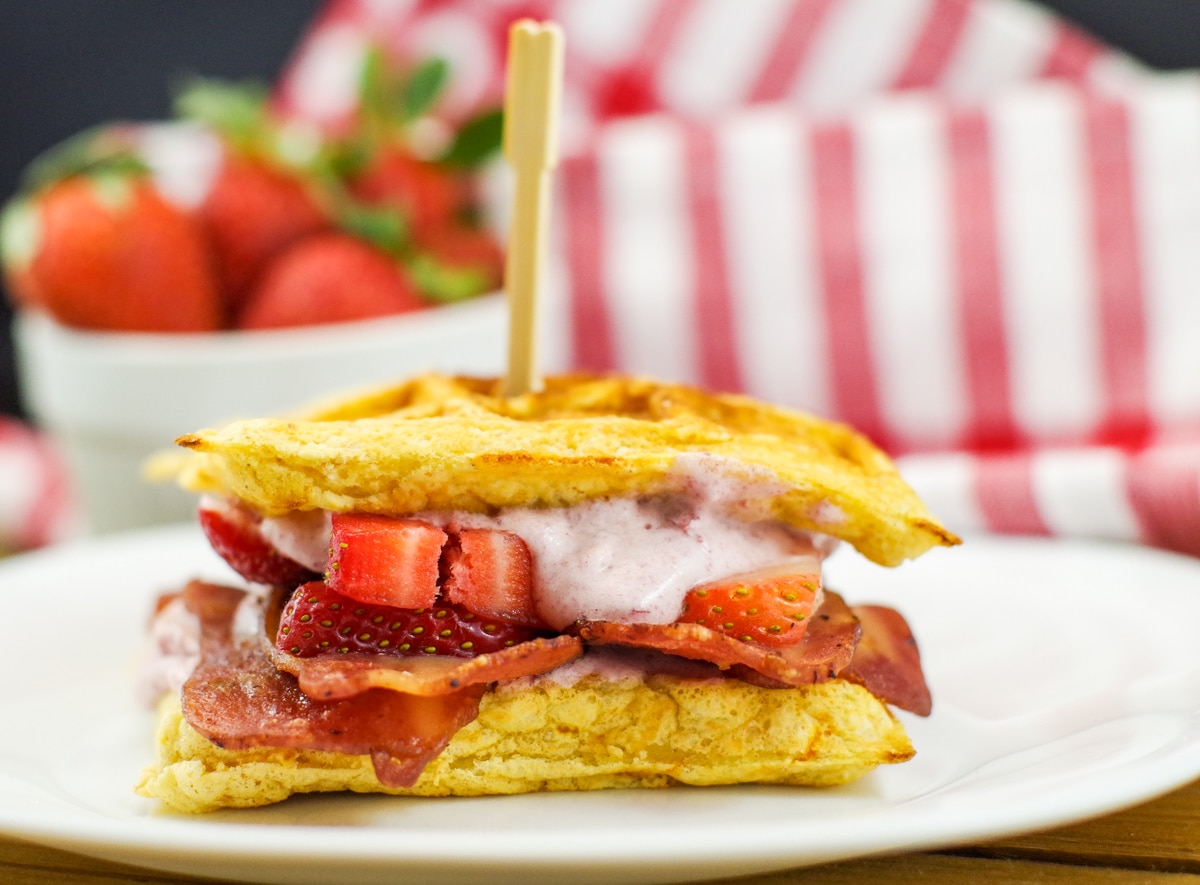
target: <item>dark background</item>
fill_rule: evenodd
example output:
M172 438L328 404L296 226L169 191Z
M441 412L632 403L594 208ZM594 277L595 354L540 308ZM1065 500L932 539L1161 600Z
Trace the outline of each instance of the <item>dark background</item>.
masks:
M6 200L16 187L21 168L40 151L89 126L114 119L153 120L169 115L171 84L189 74L235 79L273 80L323 0L0 0L0 201ZM1170 69L1200 67L1200 3L1190 0L1037 0L1155 68ZM21 414L12 362L8 307L0 297L0 413Z

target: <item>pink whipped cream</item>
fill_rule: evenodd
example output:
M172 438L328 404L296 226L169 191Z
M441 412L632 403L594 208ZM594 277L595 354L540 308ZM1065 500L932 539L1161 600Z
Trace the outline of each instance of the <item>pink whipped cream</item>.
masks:
M264 519L261 525L263 538L282 554L316 572L324 572L330 547L331 515L328 511L297 511L283 516Z
M688 590L699 584L791 560L796 570L819 575L821 560L837 545L833 538L798 531L774 520L758 518L768 510L765 503L784 489L774 475L764 470L757 472L708 454L692 454L678 457L668 486L678 491L649 497L596 499L568 508L513 508L493 514L430 512L413 515L443 527L496 529L516 533L529 547L534 565L534 598L538 613L549 626L561 630L580 618L635 623L672 623L677 619ZM322 513L301 513L264 520L263 533L281 552L317 571L323 570L329 545L329 516Z
M798 571L820 573L820 557L811 539L775 523L746 524L708 503L668 497L644 499L598 499L566 509L512 509L493 516L462 513L418 515L434 523L469 528L492 528L515 533L527 542L534 565L534 601L539 616L551 627L561 630L580 618L641 623L671 623L678 619L686 592L699 583L795 559Z

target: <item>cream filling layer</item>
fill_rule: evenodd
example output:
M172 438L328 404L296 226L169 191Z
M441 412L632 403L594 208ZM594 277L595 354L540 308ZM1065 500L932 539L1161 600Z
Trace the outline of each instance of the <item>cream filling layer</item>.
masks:
M780 491L772 475L730 471L722 460L702 454L677 458L678 492L638 498L608 498L592 500L567 508L512 508L494 514L436 511L406 515L448 528L490 528L520 535L530 550L534 568L534 599L537 613L549 626L561 630L580 619L667 624L678 619L687 591L699 584L789 561L799 573L819 575L822 560L837 544L833 538L799 531L777 521L747 519L747 515L765 509L755 506ZM263 521L263 533L281 552L319 572L324 570L329 543L329 514L299 513Z

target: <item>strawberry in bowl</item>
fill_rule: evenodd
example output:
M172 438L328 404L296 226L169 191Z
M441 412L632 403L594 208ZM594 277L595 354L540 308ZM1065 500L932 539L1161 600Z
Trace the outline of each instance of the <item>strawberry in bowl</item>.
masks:
M179 95L176 118L168 122L105 125L71 139L32 162L20 190L9 202L0 225L0 254L13 303L18 375L27 412L61 446L88 529L101 532L190 519L192 502L170 485L145 482L147 466L163 444L191 428L392 379L426 368L495 373L503 365L506 313L498 289L504 253L487 226L475 178L495 154L499 131L494 111L448 126L437 143L418 145L447 76L444 64L430 61L404 70L378 71L392 85L373 94L391 97L357 127L319 133L278 115L264 89L199 80ZM420 168L422 194L443 209L425 215L394 181L369 187L375 155L412 158L387 168Z

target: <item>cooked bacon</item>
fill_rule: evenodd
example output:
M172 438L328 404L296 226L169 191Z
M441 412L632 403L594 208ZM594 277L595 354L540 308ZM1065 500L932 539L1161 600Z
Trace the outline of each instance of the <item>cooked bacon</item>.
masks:
M882 701L922 716L929 715L932 704L913 634L903 616L891 608L879 606L848 607L840 596L826 589L821 606L810 620L806 635L798 645L771 649L739 640L696 624L653 625L606 622L578 622L572 630L588 645L612 644L650 649L712 663L743 680L768 687L787 687L821 682L836 676L861 684Z
M859 622L840 596L827 590L821 605L812 617L803 640L796 645L772 649L739 640L697 624L627 624L603 621L579 621L570 629L587 644L613 644L654 649L684 657L712 662L724 669L746 670L782 685L801 685L821 682L833 677L850 662L861 634Z
M276 652L275 663L278 668L296 676L301 689L311 697L322 699L348 698L369 690L384 690L425 697L445 695L465 687L542 674L581 656L583 649L580 639L562 634L558 637L533 639L503 650L468 658L441 656L326 655L306 659Z
M743 642L697 624L658 625L579 621L568 635L536 640L472 659L331 656L306 659L274 654L263 630L235 635L235 620L247 593L238 589L193 581L183 591L184 604L200 620L200 662L182 690L183 712L190 725L218 746L236 750L256 747L295 748L370 756L379 782L395 788L412 787L424 769L478 713L479 703L491 683L549 671L582 655L583 644L630 646L711 663L735 676L775 687L805 685L839 676L861 684L884 701L924 716L932 707L915 642L905 620L893 610L878 606L848 607L838 594L826 590L821 607L813 614L805 638L800 644L773 650Z
M922 671L919 651L911 629L901 614L893 609L881 606L856 606L851 609L863 625L863 636L849 665L839 673L840 677L857 682L886 702L921 716L928 716L932 708L931 695Z
M201 654L199 664L183 688L182 697L184 717L196 730L218 746L235 750L256 747L299 748L371 756L379 782L392 787L412 786L427 763L441 753L457 731L475 718L486 685L475 685L431 698L374 689L343 700L316 701L302 691L293 675L279 672L272 663L262 636L234 636L234 616L244 594L231 588L193 581L184 593L188 606L201 620Z
M225 644L233 634L234 619L238 608L249 595L245 590L194 580L188 583L182 592L185 607L198 618L201 632L200 640L202 648L207 643L219 646Z

